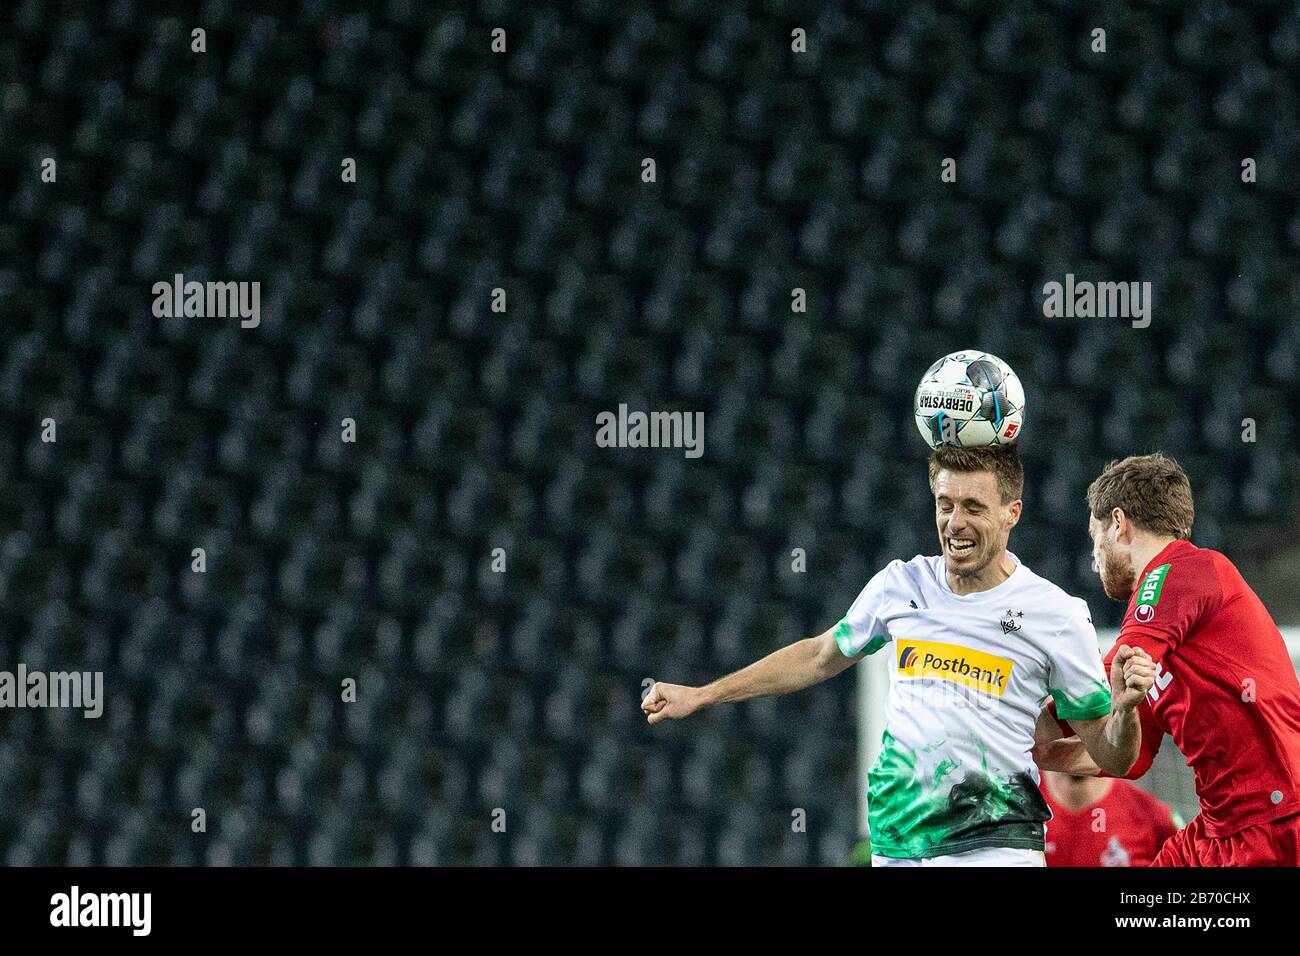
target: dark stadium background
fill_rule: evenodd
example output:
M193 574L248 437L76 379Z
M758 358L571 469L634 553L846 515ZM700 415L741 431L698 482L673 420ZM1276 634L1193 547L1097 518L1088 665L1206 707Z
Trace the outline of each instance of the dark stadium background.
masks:
M933 550L932 509L910 403L919 375L942 353L977 347L1007 359L1027 386L1026 512L1011 549L1038 572L1088 600L1099 627L1119 622L1090 570L1082 492L1106 459L1160 448L1187 466L1197 498L1196 543L1226 550L1283 624L1300 624L1296 420L1300 365L1300 8L1290 2L700 2L191 4L15 0L0 9L0 665L104 670L107 702L98 722L64 712L0 711L0 862L7 864L714 864L838 864L857 840L853 678L651 729L636 706L646 677L698 684L834 623L883 562ZM618 408L705 412L705 454L595 447L595 414ZM1154 283L1153 322L1043 318L1042 285L1065 277ZM154 318L150 288L180 272L188 279L261 281L261 321ZM492 28L507 30L508 53L490 53ZM957 159L957 183L940 183L942 158ZM791 53L791 29L807 30L808 53ZM206 29L207 53L189 52L192 28ZM57 183L41 183L42 158L57 159ZM207 549L207 574L189 570L194 547ZM356 419L357 443L340 442L341 419ZM807 833L791 832L791 808L807 810ZM343 158L356 158L357 183L339 181ZM790 312L794 287L807 290L807 314ZM1093 28L1107 30L1107 53L1090 52ZM39 440L45 417L58 421L58 442ZM790 572L794 547L806 549L807 573ZM490 571L491 549L505 548L507 572ZM643 158L656 160L657 183L640 181ZM1258 182L1241 182L1243 158L1256 160ZM506 290L507 312L490 311L492 289Z

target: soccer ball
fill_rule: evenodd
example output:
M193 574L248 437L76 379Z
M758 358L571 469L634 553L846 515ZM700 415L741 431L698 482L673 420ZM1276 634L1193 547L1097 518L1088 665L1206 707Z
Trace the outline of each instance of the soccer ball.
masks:
M967 447L1011 444L1019 438L1024 420L1024 393L1022 384L1009 365L994 355L979 351L959 351L945 356L933 364L923 376L914 396L914 414L917 427L932 449L947 444Z

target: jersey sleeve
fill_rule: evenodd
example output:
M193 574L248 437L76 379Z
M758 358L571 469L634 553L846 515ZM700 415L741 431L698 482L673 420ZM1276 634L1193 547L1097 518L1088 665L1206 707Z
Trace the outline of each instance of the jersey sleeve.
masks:
M870 579L844 617L837 623L832 632L840 651L846 656L853 657L865 651L870 656L891 640L884 618L891 570L896 562L892 562Z
M1135 597L1123 620L1117 643L1142 648L1158 663L1185 638L1203 616L1216 610L1222 598L1222 589L1210 558L1197 555L1153 568L1139 583Z
M1054 712L1059 720L1089 720L1107 716L1111 706L1110 693L1103 669L1095 632L1085 601L1071 598L1065 622L1048 649L1048 692L1055 703Z

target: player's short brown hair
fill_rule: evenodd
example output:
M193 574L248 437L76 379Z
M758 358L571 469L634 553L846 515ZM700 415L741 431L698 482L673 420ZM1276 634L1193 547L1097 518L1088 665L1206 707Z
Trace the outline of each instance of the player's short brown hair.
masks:
M1087 489L1087 501L1092 517L1104 521L1114 508L1120 508L1136 526L1151 533L1171 536L1177 539L1190 539L1195 510L1189 479L1176 460L1159 453L1111 461Z
M1002 504L1005 505L1022 497L1024 480L1023 465L1017 447L1013 445L970 447L941 445L931 453L928 466L930 488L933 493L939 471L943 469L955 472L967 473L989 471L994 474Z

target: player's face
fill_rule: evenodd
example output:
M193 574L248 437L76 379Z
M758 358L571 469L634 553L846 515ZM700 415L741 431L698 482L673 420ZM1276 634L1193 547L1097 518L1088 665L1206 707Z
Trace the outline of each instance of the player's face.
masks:
M1011 528L1015 523L1018 512L1018 503L1003 506L993 472L953 472L942 468L936 477L934 490L937 528L948 571L957 576L977 576L1005 550Z
M1099 574L1104 591L1109 598L1126 602L1136 586L1136 577L1130 561L1108 534L1106 525L1091 515L1089 521L1089 533L1093 543L1093 567Z

